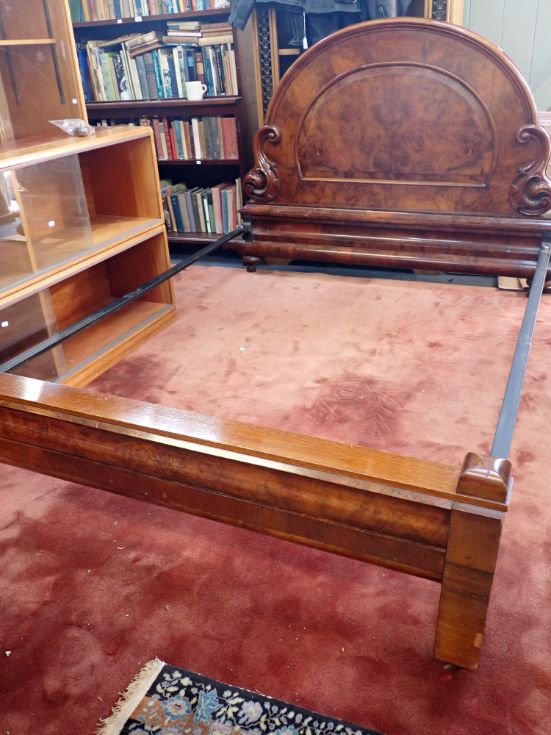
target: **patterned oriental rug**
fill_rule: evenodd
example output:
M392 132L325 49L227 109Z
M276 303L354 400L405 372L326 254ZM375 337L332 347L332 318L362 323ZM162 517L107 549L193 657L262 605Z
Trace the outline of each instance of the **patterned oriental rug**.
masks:
M229 685L155 659L144 665L113 709L112 715L100 724L96 735L384 735L377 731L359 727L350 723L314 712L256 693Z

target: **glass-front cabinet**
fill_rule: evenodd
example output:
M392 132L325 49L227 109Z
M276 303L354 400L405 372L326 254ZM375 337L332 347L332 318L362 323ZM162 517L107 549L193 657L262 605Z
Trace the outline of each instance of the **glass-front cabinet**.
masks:
M145 128L124 127L99 131L95 137L52 139L47 147L23 143L4 146L0 153L0 371L81 385L100 372L123 347L173 316L172 289L167 282L50 348L47 341L91 314L95 314L168 267L169 259L153 155L151 132ZM48 348L34 353L38 344Z

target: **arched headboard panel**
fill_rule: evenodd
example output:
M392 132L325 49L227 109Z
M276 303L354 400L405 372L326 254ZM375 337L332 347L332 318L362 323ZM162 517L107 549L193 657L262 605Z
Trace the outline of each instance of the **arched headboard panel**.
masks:
M256 167L245 177L245 191L250 200L245 209L253 219L253 241L266 244L268 232L289 230L289 221L317 222L318 228L299 227L296 236L319 233L327 245L329 228L347 238L351 247L361 235L359 225L371 228L371 238L379 238L373 227L425 227L485 232L504 232L534 246L539 233L551 224L543 215L551 208L551 185L544 174L549 157L549 136L540 125L530 89L512 62L496 47L475 34L450 24L414 19L389 19L355 25L328 37L307 51L283 78L271 102L266 121L255 140ZM276 255L286 257L280 245Z

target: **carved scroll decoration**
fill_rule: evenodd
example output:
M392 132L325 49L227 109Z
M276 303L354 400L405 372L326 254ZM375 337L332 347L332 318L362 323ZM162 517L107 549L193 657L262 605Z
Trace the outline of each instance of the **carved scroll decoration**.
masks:
M277 126L266 125L259 129L255 137L254 145L255 167L245 176L243 185L245 193L250 201L261 202L268 202L274 199L279 189L279 176L274 161L269 158L265 151L265 147L268 142L276 146L281 140L281 133Z
M545 168L550 158L550 141L547 132L538 125L529 124L521 127L517 134L517 139L522 145L534 140L537 150L536 155L531 162L519 168L519 174L514 180L510 190L509 199L512 206L516 211L529 216L539 216L551 209L551 182L545 174Z

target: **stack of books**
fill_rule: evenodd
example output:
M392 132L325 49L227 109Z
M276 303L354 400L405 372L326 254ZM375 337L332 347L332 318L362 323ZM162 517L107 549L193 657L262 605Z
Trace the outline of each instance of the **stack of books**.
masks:
M232 116L210 116L183 118L151 117L143 116L137 120L130 120L128 124L137 125L147 125L153 128L157 157L160 161L181 160L239 160L239 154L236 119ZM108 126L120 124L121 120L111 120L105 119L98 122L98 126Z
M235 183L223 183L210 187L197 187L189 188L183 183L173 185L170 180L161 180L161 192L167 228L169 232L192 233L223 234L236 228L240 221L239 210L242 205L242 199L240 179L236 179Z
M71 15L73 22L82 22L123 18L145 17L166 14L177 14L215 9L224 9L229 7L229 0L69 0Z
M155 31L139 34L133 34L109 40L92 40L78 46L78 56L87 101L149 100L179 98L187 98L186 81L200 81L207 86L206 96L238 96L236 63L231 27L224 23L201 26L199 22L169 23L166 34Z

